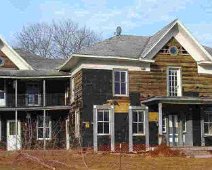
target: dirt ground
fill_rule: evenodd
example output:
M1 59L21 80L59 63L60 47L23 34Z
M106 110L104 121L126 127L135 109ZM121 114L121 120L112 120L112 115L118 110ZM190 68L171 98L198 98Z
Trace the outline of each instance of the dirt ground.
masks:
M103 153L95 154L90 152L83 154L79 151L75 152L71 151L54 151L26 151L12 152L0 151L0 169L9 170L9 169L24 170L52 169L69 169L76 170L80 169L103 170L115 170L121 169L126 170L141 169L148 170L152 169L163 170L169 169L188 170L192 169L193 170L202 169L207 170L212 169L212 159L203 159L180 157L182 156L177 157L155 156L136 154L121 154L121 158L119 153L112 154L110 153ZM119 165L121 161L121 166Z

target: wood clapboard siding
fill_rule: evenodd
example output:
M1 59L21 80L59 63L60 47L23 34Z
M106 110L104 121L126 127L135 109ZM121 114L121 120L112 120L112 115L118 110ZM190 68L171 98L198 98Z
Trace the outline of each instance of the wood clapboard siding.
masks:
M1 51L0 52L0 58L1 56L4 60L4 65L2 66L0 66L0 69L5 68L9 68L18 69L16 65Z
M182 85L183 95L189 95L186 93L199 93L199 96L205 96L212 97L212 75L204 74L198 74L197 65L193 58L191 56L187 55L176 55L178 56L164 55L158 54L155 58L155 63L151 64L151 70L150 72L138 71L130 71L129 74L129 88L130 92L140 92L141 96L145 97L162 96L166 96L167 94L167 68L170 67L179 67L181 68L182 80Z

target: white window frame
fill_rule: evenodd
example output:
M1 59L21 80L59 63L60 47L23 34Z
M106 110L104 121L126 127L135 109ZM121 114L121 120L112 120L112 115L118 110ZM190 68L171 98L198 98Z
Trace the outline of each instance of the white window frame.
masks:
M75 138L79 138L80 136L80 113L77 109L75 112Z
M182 96L182 71L181 67L168 67L167 70L167 96L174 97L178 97ZM177 70L177 85L178 83L177 87L178 85L177 89L178 87L177 91L177 95L170 95L170 89L169 91L170 87L169 84L170 78L169 71L173 69L173 70Z
M129 80L128 75L128 70L117 69L113 69L113 96L129 96L129 84L128 86L129 81L128 78ZM124 94L117 94L115 92L115 82L116 84L115 79L115 72L124 72L125 74L125 83L124 81L126 88L126 93ZM121 83L121 75L120 77L120 81L118 83L122 84ZM120 93L121 93L121 84L120 86Z
M146 124L145 119L145 111L140 109L132 109L132 132L133 136L144 136L145 134L145 122ZM136 123L137 125L137 132L138 130L138 125L139 123L143 123L143 133L134 133L133 130L133 124ZM137 121L138 122L134 122L133 118L134 114L133 116L134 112L138 112L137 113L137 120L139 120L138 116L139 114L138 113L141 112L142 112L143 116L143 122Z
M102 136L106 135L110 135L111 133L111 128L110 125L111 127L110 123L111 125L110 121L111 117L110 119L110 110L108 109L97 109L96 115L97 123L97 135ZM99 111L103 111L103 115L105 111L107 111L109 115L108 120L109 121L104 121L104 114L103 117L103 121L99 121L98 119L98 115ZM99 133L98 130L98 123L103 123L103 133ZM107 128L109 128L109 132L108 133L104 133L104 123L108 123L109 127Z
M166 118L163 114L162 123L162 133L167 133L167 116Z
M204 115L204 128L206 123L207 124L209 124L207 125L212 124L212 120L210 123L209 121L207 122L205 121L205 117L206 115ZM205 132L205 127L204 129L204 135L208 136L212 136L212 133L206 133ZM211 114L212 116L212 111L205 111L204 114L208 114L208 115ZM207 131L209 132L209 130Z
M44 138L45 137L39 138L38 129L44 129L43 125L43 121L42 123L42 128L41 125L39 128L38 126L39 122L38 124L39 118L40 117L42 117L42 121L43 119L43 115L38 115L37 118L36 126L37 134L37 140L44 140ZM51 118L52 117L48 116L45 117L47 118L48 117L49 119L49 124L48 122L49 126L46 126L46 129L49 128L49 138L45 138L45 140L51 140L52 136L52 123ZM42 130L42 132L43 136L45 135L43 134L44 130Z

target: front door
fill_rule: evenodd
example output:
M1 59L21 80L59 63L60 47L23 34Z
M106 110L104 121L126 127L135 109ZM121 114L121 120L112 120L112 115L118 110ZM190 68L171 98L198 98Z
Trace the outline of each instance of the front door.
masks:
M21 149L21 126L20 121L18 121L17 134L17 140L16 137L16 124L15 120L8 120L7 123L7 150L12 151L12 150L16 150L17 148L17 150Z
M6 95L5 91L6 91L5 85L5 81L1 82L0 83L0 107L2 107L6 105Z
M170 146L177 146L178 144L178 126L179 128L178 123L178 116L176 115L169 115L169 142Z

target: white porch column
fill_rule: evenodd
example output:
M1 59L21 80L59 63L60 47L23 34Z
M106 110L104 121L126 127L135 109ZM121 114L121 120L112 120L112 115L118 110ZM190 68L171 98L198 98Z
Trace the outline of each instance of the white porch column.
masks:
M110 111L110 117L109 115L110 119L110 127L111 133L110 131L111 139L111 151L114 152L115 150L115 139L114 124L114 107L112 104Z
M97 136L97 108L95 104L93 107L93 142L94 152L97 152L98 151Z
M15 109L16 107L15 112L15 129L16 143L16 148L15 146L16 150L18 149L17 144L18 146L18 137L17 139L18 135L17 132L18 134L18 112L17 111L18 103L17 99L18 101L18 91L17 87L18 89L17 80L15 80Z
M44 108L43 113L43 149L46 150L46 122L45 124L46 120L46 111ZM46 82L47 81L43 80L43 107L47 106L46 105Z
M149 148L149 114L148 107L146 107L145 112L145 142L146 148Z
M162 103L158 103L158 112L159 116L158 125L158 135L159 135L158 139L158 143L159 145L162 144L162 134L163 136L162 129L162 113L163 115L162 110Z
M129 152L133 152L133 138L132 123L132 106L129 106Z

